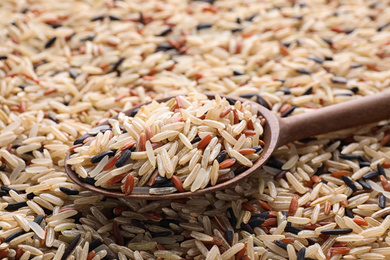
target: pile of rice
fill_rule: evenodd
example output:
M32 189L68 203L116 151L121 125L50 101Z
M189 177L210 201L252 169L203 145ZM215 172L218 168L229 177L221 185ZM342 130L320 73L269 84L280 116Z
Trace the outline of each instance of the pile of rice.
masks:
M203 196L171 201L145 201L107 198L82 189L70 181L64 171L64 157L75 140L109 117L144 102L163 97L187 94L191 92L228 94L250 98L283 117L289 116L383 91L390 85L390 6L385 1L237 1L127 0L75 1L34 0L26 1L1 0L0 7L0 179L2 184L0 192L0 258L15 259L296 259L390 259L390 204L386 201L390 196L390 125L388 121L320 136L282 146L273 154L273 158L255 175L232 188Z
M177 96L165 102L158 102L154 101L133 111L134 116L128 116L124 112L120 112L117 119L111 118L104 124L99 125L76 140L70 149L71 153L67 162L83 181L92 181L95 186L111 190L120 190L127 195L134 194L155 194L160 195L188 191L193 192L230 179L248 169L260 157L264 144L262 137L265 118L258 116L258 105L247 101L243 103L239 100L231 105L228 100L217 95L211 101L205 94L191 93L187 96Z

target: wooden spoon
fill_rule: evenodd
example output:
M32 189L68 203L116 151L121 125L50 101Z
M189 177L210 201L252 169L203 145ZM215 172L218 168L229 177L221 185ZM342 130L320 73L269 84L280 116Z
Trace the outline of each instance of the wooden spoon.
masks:
M78 175L71 169L71 165L67 164L70 154L68 153L65 160L65 169L70 178L77 184L84 188L106 196L122 198L151 200L176 199L202 195L224 189L237 183L256 172L270 157L275 149L290 142L321 134L375 122L386 119L390 119L390 91L385 91L380 93L365 97L318 109L311 112L301 114L285 118L279 118L266 108L252 101L252 105L257 107L259 112L266 120L263 137L265 144L260 157L254 165L242 173L227 181L193 192L186 192L161 195L137 194L126 195L122 192L109 190L86 183L79 179ZM221 95L234 101L239 100L242 102L249 100L246 99ZM124 112L128 116L145 103ZM159 102L165 102L173 97L156 100ZM213 99L215 95L208 95L208 99ZM109 124L106 120L100 125Z

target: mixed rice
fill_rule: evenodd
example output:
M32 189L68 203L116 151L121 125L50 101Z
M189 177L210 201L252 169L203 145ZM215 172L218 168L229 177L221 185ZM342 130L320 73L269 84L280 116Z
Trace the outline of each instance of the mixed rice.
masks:
M390 7L387 1L328 1L174 0L158 1L119 0L77 1L31 0L27 1L1 0L0 7L0 176L1 183L0 196L0 259L11 259L299 259L390 259L390 204L386 201L390 196L390 125L388 121L311 138L280 147L258 173L231 188L202 196L170 201L150 201L107 198L82 189L70 181L64 171L64 158L74 141L108 118L141 103L163 97L210 92L250 98L282 117L308 112L321 107L380 92L388 88L390 81Z
M190 93L189 96L177 96L161 103L154 101L133 111L134 116L128 116L120 112L117 119L110 118L107 124L100 125L92 129L86 134L76 140L70 150L72 154L66 163L72 165L72 169L84 180L107 189L121 189L126 195L135 194L153 194L160 195L188 191L194 192L209 185L214 186L218 183L228 180L250 168L259 157L264 143L261 139L263 132L263 126L266 122L258 113L257 105L247 101L242 104L240 100L230 104L228 100L217 95L210 101L206 95ZM141 187L134 190L134 186Z

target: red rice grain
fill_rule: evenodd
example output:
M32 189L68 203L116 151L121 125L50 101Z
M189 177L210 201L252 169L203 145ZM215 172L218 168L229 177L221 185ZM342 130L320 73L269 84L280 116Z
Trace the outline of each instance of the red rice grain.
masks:
M130 195L132 193L134 186L135 181L134 176L130 173L128 173L126 178L124 188L124 192L126 195Z
M230 167L236 163L236 159L232 158L228 159L227 159L222 162L219 164L219 168L222 169L228 168Z

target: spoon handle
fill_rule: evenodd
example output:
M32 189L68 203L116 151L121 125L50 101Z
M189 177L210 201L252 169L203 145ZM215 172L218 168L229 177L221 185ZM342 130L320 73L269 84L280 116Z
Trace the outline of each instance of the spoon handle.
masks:
M304 113L294 116L279 119L280 127L280 134L278 140L278 147L291 142L322 134L375 122L386 119L390 119L390 91L385 91L380 93L325 107L316 110L312 112Z

